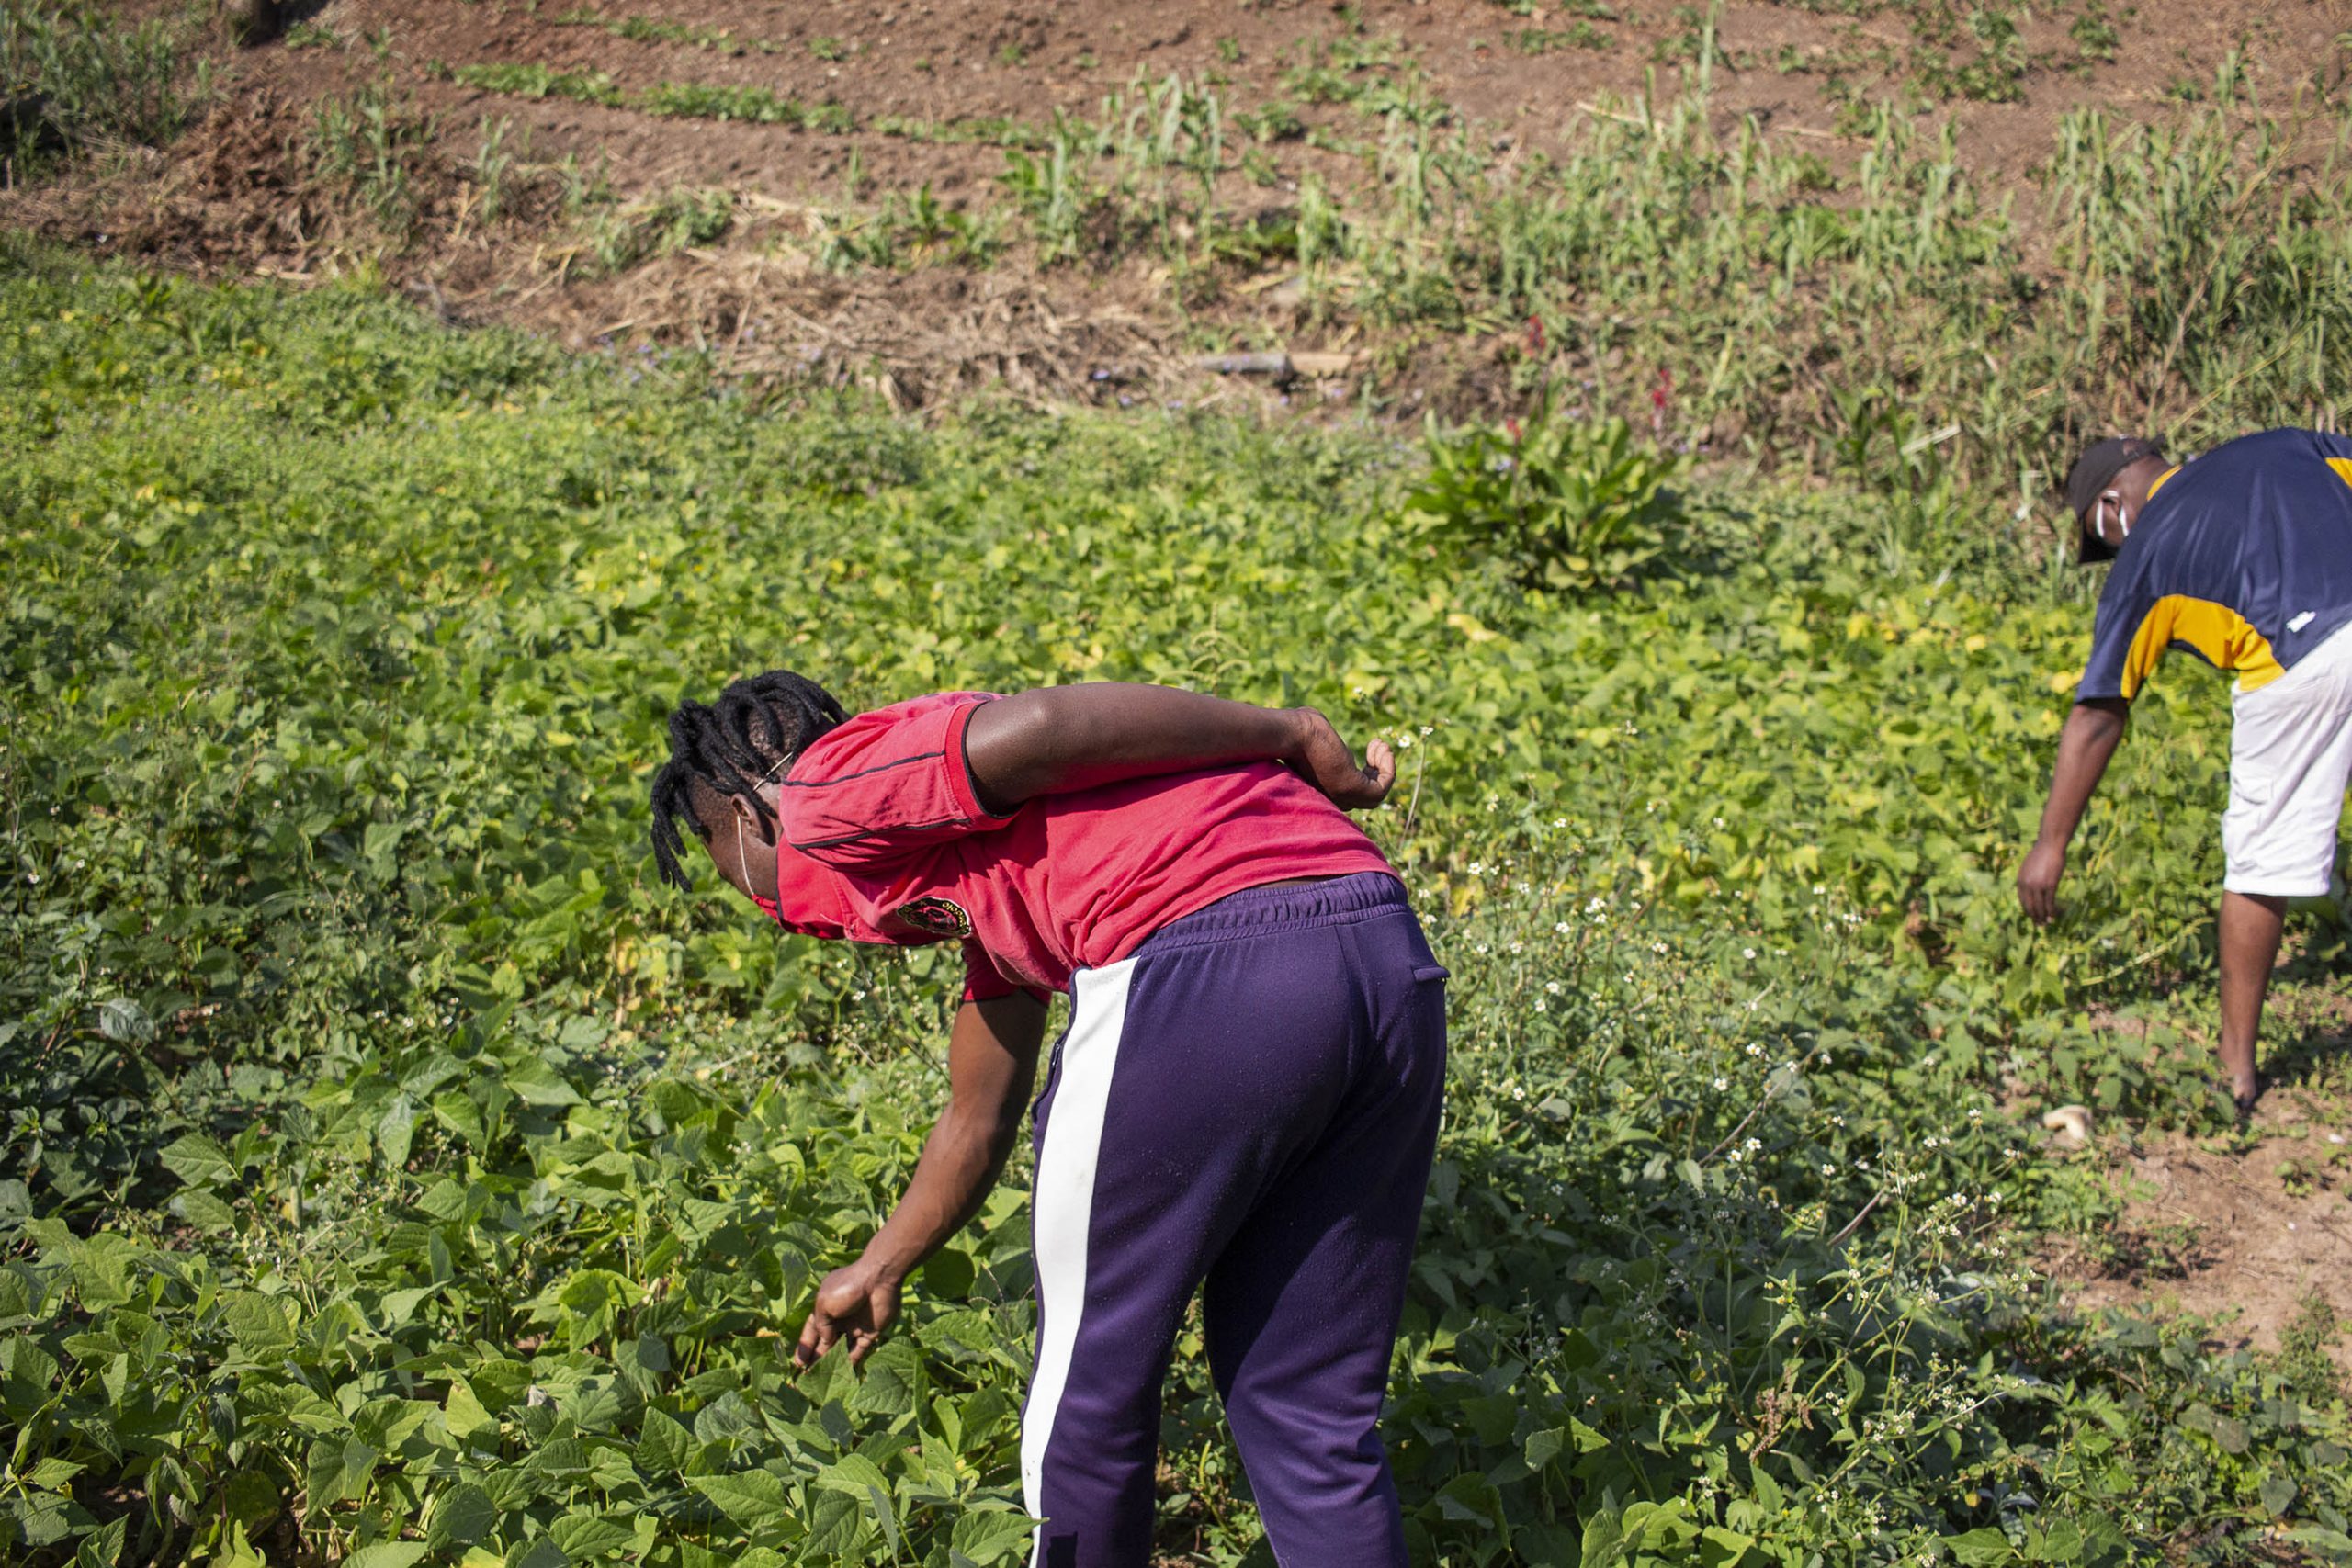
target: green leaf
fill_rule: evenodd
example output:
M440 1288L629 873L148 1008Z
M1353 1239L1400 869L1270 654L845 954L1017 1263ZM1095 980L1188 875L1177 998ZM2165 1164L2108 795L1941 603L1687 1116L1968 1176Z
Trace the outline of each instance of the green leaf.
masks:
M1027 1551L1032 1541L1035 1523L1023 1512L967 1507L958 1512L950 1533L951 1549L982 1568L1005 1558Z
M431 1549L423 1541L390 1541L363 1547L345 1559L345 1568L410 1568L426 1555Z
M629 1548L635 1540L634 1529L620 1517L575 1512L559 1517L548 1526L548 1532L573 1562L589 1562Z
M662 1410L649 1408L641 1420L635 1458L639 1469L654 1477L672 1475L684 1472L696 1442L685 1427Z
M255 1470L243 1470L229 1478L221 1495L228 1517L243 1524L250 1534L258 1533L276 1520L285 1505L277 1483L269 1476Z
M127 1517L119 1516L82 1540L74 1558L75 1568L119 1568L123 1555L129 1520Z
M569 1561L561 1548L548 1536L541 1535L524 1547L508 1554L508 1568L566 1568Z
M416 1107L407 1094L403 1093L392 1096L376 1124L375 1134L379 1148L387 1166L395 1170L404 1168L408 1163L417 1116Z
M425 1540L432 1551L444 1552L457 1547L470 1546L485 1540L496 1527L501 1513L486 1491L472 1482L460 1483L435 1499L428 1520Z
M2000 1530L1986 1527L1981 1527L1960 1535L1943 1538L1943 1543L1962 1568L1993 1568L2014 1560L2014 1550L2007 1537Z
M191 1189L175 1195L171 1201L171 1210L198 1230L215 1235L232 1229L235 1224L235 1213L230 1204L209 1191Z
M511 1065L504 1070L503 1082L524 1103L547 1108L567 1107L583 1103L581 1096L545 1061L532 1058Z
M924 1292L942 1301L961 1301L968 1296L977 1277L977 1269L969 1254L953 1247L944 1247L929 1258L919 1272Z
M386 1292L379 1304L382 1327L392 1328L402 1326L410 1321L419 1305L442 1289L438 1283L420 1287L407 1288Z
M444 1403L445 1425L451 1433L462 1439L481 1429L498 1426L497 1418L481 1402L468 1381L461 1378L453 1378Z
M196 1134L185 1134L161 1150L157 1156L165 1168L188 1187L206 1188L234 1179L239 1172L223 1147L210 1138Z
M296 1340L281 1299L253 1291L224 1292L221 1298L222 1315L239 1349L256 1359L291 1349Z
M355 1438L343 1440L322 1439L311 1446L307 1472L307 1504L311 1510L321 1510L362 1495L370 1479L379 1453Z
M689 1483L752 1538L778 1541L798 1524L782 1480L762 1470L735 1475L691 1477Z

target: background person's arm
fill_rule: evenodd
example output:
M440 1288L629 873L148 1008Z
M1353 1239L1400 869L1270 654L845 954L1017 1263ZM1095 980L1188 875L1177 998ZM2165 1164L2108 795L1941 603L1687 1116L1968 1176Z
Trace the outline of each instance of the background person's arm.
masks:
M2094 698L2077 703L2062 729L2052 781L2035 844L2024 861L2018 876L2019 900L2027 914L2038 923L2046 924L2057 915L2056 890L2064 874L2067 849L2083 813L2126 728L2129 704L2120 699Z
M949 1043L950 1102L928 1138L906 1193L856 1261L830 1272L820 1285L795 1353L799 1365L810 1365L837 1341L847 1339L852 1361L863 1361L898 1314L903 1280L976 1214L1003 1168L1027 1104L1046 1018L1046 1005L1023 992L988 1000L965 1003L955 1019Z
M1379 804L1395 780L1395 758L1385 742L1374 740L1362 767L1329 720L1314 708L1268 709L1174 688L1107 682L1032 690L985 704L972 716L966 735L966 758L976 791L988 809L1001 816L1032 797L1180 771L1246 761L1277 761L1288 763L1343 808L1357 809Z

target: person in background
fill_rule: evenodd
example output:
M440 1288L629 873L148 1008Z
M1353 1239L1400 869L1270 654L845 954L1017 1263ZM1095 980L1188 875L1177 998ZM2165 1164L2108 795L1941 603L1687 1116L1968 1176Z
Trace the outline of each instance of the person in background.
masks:
M2093 444L2068 474L2064 496L2078 523L2079 560L2114 562L2097 605L2090 657L2060 737L2055 771L2037 838L2018 875L2018 895L2028 916L2043 924L2054 918L2069 841L2124 731L2130 705L2165 653L2176 646L2235 676L2229 802L2221 822L2226 870L2219 914L2221 1058L2240 1113L2252 1110L2262 1087L2256 1065L2257 1030L2289 899L2327 894L2338 852L2338 830L2352 768L2352 438L2302 430L2277 430L2228 442L2191 463L2176 464L2149 438L2114 437Z
M1364 766L1314 709L1269 710L1170 688L1114 684L922 697L854 716L802 676L774 671L731 683L714 705L682 702L669 722L673 753L652 783L655 859L664 878L684 886L679 821L702 841L721 876L788 931L894 945L960 942L967 977L948 1043L949 1100L895 1211L854 1259L821 1281L797 1347L804 1366L839 1342L860 1359L898 1315L902 1280L975 1214L1003 1166L1034 1077L1051 990L1068 990L1072 1012L1036 1106L1033 1244L1040 1303L1036 1364L1023 1422L1022 1477L1046 1568L1143 1568L1151 1559L1161 1387L1187 1303L1200 1291L1210 1367L1276 1557L1286 1568L1405 1568L1400 1508L1377 1428L1444 1089L1444 981L1389 863L1342 810L1377 806L1395 780L1394 754L1375 740Z

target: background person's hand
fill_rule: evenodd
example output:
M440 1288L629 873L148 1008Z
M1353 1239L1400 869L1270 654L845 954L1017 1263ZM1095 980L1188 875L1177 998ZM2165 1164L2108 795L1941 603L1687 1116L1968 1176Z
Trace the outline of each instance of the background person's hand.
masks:
M864 1258L830 1272L818 1288L812 1310L803 1328L795 1353L796 1362L804 1368L812 1364L838 1341L847 1339L851 1362L859 1363L870 1353L900 1309L900 1282L872 1261Z
M2048 925L2057 914L2056 892L2064 872L2065 846L2057 843L2037 842L2021 865L2018 877L2018 899L2027 915L2038 924Z
M1364 764L1359 767L1351 750L1326 716L1312 707L1295 710L1302 731L1300 747L1290 760L1296 769L1342 809L1367 809L1382 803L1394 784L1396 769L1394 750L1385 740L1374 739L1368 747Z

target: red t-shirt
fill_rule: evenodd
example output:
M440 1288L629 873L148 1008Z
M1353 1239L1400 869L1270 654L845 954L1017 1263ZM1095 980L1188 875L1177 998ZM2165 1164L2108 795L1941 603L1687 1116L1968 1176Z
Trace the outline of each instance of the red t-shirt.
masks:
M1031 799L1007 817L990 816L977 799L965 755L965 728L986 694L953 693L917 699L853 717L817 740L797 760L781 785L777 920L802 934L904 945L963 940L970 999L1068 987L1072 971L1119 962L1161 927L1235 892L1284 879L1391 871L1374 843L1312 784L1276 762L1213 767Z

